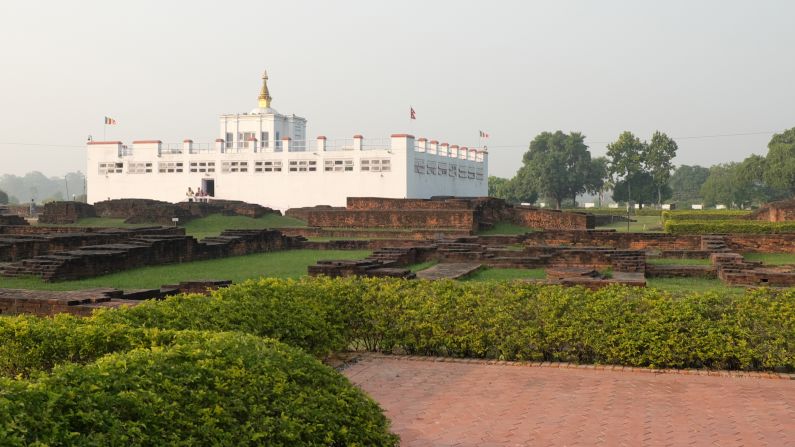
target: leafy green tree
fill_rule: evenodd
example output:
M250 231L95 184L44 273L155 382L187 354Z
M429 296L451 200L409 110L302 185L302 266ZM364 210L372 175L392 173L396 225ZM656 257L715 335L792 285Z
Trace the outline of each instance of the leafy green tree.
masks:
M700 193L701 187L708 177L710 172L708 168L696 165L691 166L687 165L682 165L676 168L667 185L672 189L672 201L683 204L701 203L702 199Z
M506 189L510 183L510 179L493 176L489 176L488 181L488 195L491 197L506 199Z
M616 141L607 145L607 157L609 161L609 173L617 179L623 179L622 185L627 189L626 201L631 202L632 197L631 190L631 185L636 182L626 180L643 172L643 160L648 146L628 130L619 135ZM619 189L619 183L617 180L615 189ZM614 189L613 197L616 198L616 194Z
M740 163L733 162L731 163L719 164L711 167L709 176L701 188L701 194L707 206L714 206L717 204L723 204L733 207L744 207L750 204L752 197L752 185L748 182L743 180Z
M643 204L653 203L659 200L668 200L671 196L671 188L667 185L663 185L660 189L655 185L651 174L647 172L639 172L632 174L629 178L629 185L626 179L621 180L616 183L613 192L613 199L617 201L629 202L629 191L631 190L633 199L636 203Z
M4 205L9 203L9 197L7 193L1 190L0 191L0 204Z
M771 139L768 145L768 152L766 158L764 177L765 182L772 187L786 191L790 195L795 194L795 128L791 128L779 134L775 134Z
M590 154L584 142L584 136L576 132L566 134L560 131L554 133L544 132L535 137L523 158L524 165L518 174L520 184L527 185L534 185L538 193L548 197L556 203L556 207L560 209L563 200L569 198L574 199L576 195L586 191L593 167Z
M651 141L648 145L643 161L647 171L651 175L653 183L657 189L657 202L658 208L662 203L662 189L667 185L674 167L672 161L676 154L678 147L676 142L664 133L657 131L653 135Z

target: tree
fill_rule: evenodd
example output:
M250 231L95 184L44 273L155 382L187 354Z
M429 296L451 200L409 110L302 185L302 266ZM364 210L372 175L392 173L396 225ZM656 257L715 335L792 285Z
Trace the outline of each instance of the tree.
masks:
M672 191L672 201L684 204L701 203L702 199L700 193L701 187L708 177L710 172L708 168L696 165L692 166L686 165L680 165L674 172L669 180L668 184Z
M701 188L701 194L707 206L713 206L717 204L725 204L731 207L743 207L750 205L753 195L753 186L741 173L741 163L732 162L732 163L719 164L711 167L709 176Z
M645 155L647 149L647 145L629 131L624 131L615 142L608 144L607 149L607 155L609 162L608 168L611 175L624 180L624 184L627 190L626 202L630 203L632 198L631 191L631 187L632 181L626 181L631 177L641 173L643 168L642 161ZM620 188L617 180L615 189ZM612 197L616 198L615 190Z
M641 204L648 203L653 203L661 197L661 200L666 200L671 197L671 190L668 185L658 188L654 183L651 174L647 172L638 172L629 176L629 186L626 179L617 182L613 191L613 200L620 201L630 202L629 191L631 190L634 201Z
M0 205L4 205L9 203L9 197L7 193L1 190L0 191Z
M657 204L659 208L662 203L662 188L667 185L674 167L672 161L676 154L678 147L676 142L665 134L659 131L655 131L645 153L644 162L647 171L651 175L652 181L657 189Z
M493 197L501 198L505 199L504 195L506 187L510 181L510 179L503 178L494 176L489 176L488 181L488 196Z
M566 134L560 131L554 133L544 132L535 137L523 158L524 165L517 176L524 185L534 185L537 192L552 199L556 204L556 208L560 209L563 199L574 198L579 194L586 191L590 173L593 168L590 153L584 142L584 136L576 132Z
M768 152L766 158L764 177L765 182L771 187L780 189L785 191L790 195L795 194L795 128L791 128L780 134L775 134L771 139L768 145Z

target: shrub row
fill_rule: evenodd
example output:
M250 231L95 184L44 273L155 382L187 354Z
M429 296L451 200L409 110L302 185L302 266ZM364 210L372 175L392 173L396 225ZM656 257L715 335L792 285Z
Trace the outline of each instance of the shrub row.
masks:
M93 318L103 321L145 327L224 330L236 326L260 335L301 342L307 350L317 353L354 346L370 350L446 356L496 358L511 360L547 360L678 368L700 367L738 369L794 369L795 359L795 292L753 291L737 297L708 293L674 297L659 290L615 287L596 291L519 283L476 283L408 281L389 279L337 279L317 278L298 280L267 279L247 282L215 293L213 297L193 296L142 305L128 310L103 312ZM295 336L309 332L307 321L316 321L328 318L321 326L323 336ZM288 316L272 303L281 302L289 309L310 309L296 316ZM312 316L313 309L323 312L323 316ZM181 320L170 317L191 314Z
M743 210L667 210L662 212L662 216L663 220L677 220L681 221L686 220L697 220L701 221L712 220L725 220L738 219L751 214L751 211Z
M123 336L139 347L128 350L118 344L119 352L109 354L87 364L69 363L55 367L48 373L37 373L26 379L0 378L0 439L8 446L46 445L173 445L177 446L214 445L224 446L257 445L397 445L397 438L388 432L388 422L376 404L339 374L301 351L276 341L239 333L173 332L165 337L153 331L127 331L114 327L107 336ZM71 338L90 355L114 349L106 343L92 343L89 338L78 335ZM102 333L102 326L93 321L86 324L60 325L66 336L74 335L68 328L85 330L87 326L95 326L89 332ZM36 326L32 332L40 335L42 320L22 319L3 325Z
M665 231L672 234L696 234L729 233L764 234L789 233L795 232L795 222L772 222L744 220L665 220Z

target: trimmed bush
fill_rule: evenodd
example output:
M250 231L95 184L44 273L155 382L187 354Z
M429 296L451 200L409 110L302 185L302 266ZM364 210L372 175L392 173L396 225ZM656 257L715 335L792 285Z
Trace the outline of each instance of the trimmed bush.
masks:
M752 211L742 210L667 210L662 212L662 216L663 220L671 220L686 221L693 220L703 221L714 220L727 220L738 219L750 215Z
M702 234L725 233L764 234L790 233L795 232L795 222L774 222L743 220L704 220L700 221L692 220L665 220L665 231L672 234Z
M627 216L626 207L620 208L580 208L566 209L563 211L580 212L584 212L593 214ZM636 209L631 210L631 217L636 216L659 216L662 211L658 209L646 208Z
M388 432L388 423L376 404L339 374L305 353L275 341L238 333L203 333L183 331L175 335L170 346L155 346L107 355L90 364L69 364L55 367L50 374L36 374L29 380L0 379L0 439L8 446L45 445L156 445L281 446L308 445L397 446L397 437Z
M108 311L97 313L94 318L107 323L180 330L238 331L260 336L274 338L290 345L299 347L310 353L320 356L346 348L348 343L346 322L350 311L349 303L360 293L360 285L354 282L335 281L327 279L310 280L311 286L306 281L266 278L249 281L214 292L212 296L192 295L177 296L164 301L148 301L137 306L119 311Z
M779 292L764 290L733 297L710 293L673 297L668 293L652 289L612 287L596 291L521 283L464 283L452 281L408 281L396 279L339 278L308 278L300 280L267 279L218 290L210 300L214 306L207 306L203 297L184 297L96 315L96 320L144 327L226 329L232 327L265 336L301 342L309 352L324 352L333 346L428 355L492 358L511 360L549 360L671 368L794 369L795 360L795 291ZM283 301L287 309L305 309L300 319L287 316L276 304ZM309 322L322 321L320 332L312 334ZM171 315L184 315L179 324L168 319ZM741 312L754 312L755 320L744 318ZM243 310L228 313L238 303ZM245 295L267 298L246 300ZM334 340L332 344L317 333Z

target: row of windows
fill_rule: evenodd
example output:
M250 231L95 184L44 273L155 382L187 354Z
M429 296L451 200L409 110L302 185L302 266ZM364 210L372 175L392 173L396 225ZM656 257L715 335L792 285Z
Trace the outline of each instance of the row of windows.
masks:
M415 159L415 172L420 174L439 175L447 175L451 177L483 179L483 168L463 167L459 169L456 164ZM282 172L282 161L278 160L252 162L246 161L221 161L221 173L247 173L251 165L255 173ZM367 172L391 172L391 159L379 158L371 159L361 159L360 171ZM324 164L324 172L354 172L354 159L325 159ZM317 160L288 160L288 172L317 172ZM216 173L216 161L195 161L188 164L191 173ZM185 167L183 162L169 161L158 162L158 173L183 173ZM153 162L128 162L127 173L133 174L153 173ZM123 172L123 162L101 162L98 167L100 174L119 174Z
M450 177L466 178L471 179L483 180L484 176L482 168L478 168L462 166L458 167L458 165L445 163L444 162L426 161L422 159L415 159L414 171L419 174L438 175L446 175Z

